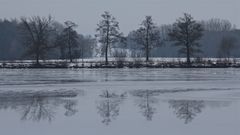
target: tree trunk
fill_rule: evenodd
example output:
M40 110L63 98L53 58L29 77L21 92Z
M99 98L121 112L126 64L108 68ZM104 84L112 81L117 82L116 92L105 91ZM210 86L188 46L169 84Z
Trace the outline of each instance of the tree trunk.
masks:
M37 45L36 52L36 65L40 65L39 61L40 57L39 45L38 47Z
M68 51L70 62L72 63L73 62L72 57L71 51L71 47L70 34L70 26L68 29L68 47L69 51L68 49L69 53Z
M150 61L149 60L149 49L147 47L146 52L146 62Z
M73 62L72 57L70 44L69 47L69 56L70 62Z
M105 49L105 65L108 65L108 42Z
M188 44L187 47L187 65L190 66L191 66L190 55L190 49Z
M110 27L108 22L107 33L107 37L105 38L107 38L105 52L105 65L108 65L108 55L109 41L109 30L110 32L109 27Z
M146 43L146 62L150 61L149 60L149 27L148 25L147 30Z
M39 60L39 55L37 53L36 61L36 65L40 65Z
M82 59L82 67L84 67L84 61L83 48L83 44L82 46L81 53L82 57L81 55Z

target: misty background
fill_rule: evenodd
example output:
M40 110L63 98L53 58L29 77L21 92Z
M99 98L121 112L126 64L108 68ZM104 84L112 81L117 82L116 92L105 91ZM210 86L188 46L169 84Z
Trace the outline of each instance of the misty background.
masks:
M202 52L201 57L218 57L218 47L223 37L228 36L237 38L236 45L239 46L240 36L240 32L238 29L240 25L240 17L238 17L239 7L240 1L236 0L156 0L78 0L20 0L0 0L0 60L27 59L24 56L24 48L21 42L17 31L18 27L18 19L23 16L27 17L36 16L45 16L52 15L57 22L62 24L68 20L75 22L78 26L76 29L82 39L82 43L86 41L92 41L96 32L97 24L101 18L101 14L105 11L110 11L120 24L120 29L128 38L130 32L139 28L140 24L146 15L151 15L157 25L161 28L162 26L171 24L176 21L176 19L182 16L184 12L189 13L198 21L208 21L214 18L219 18L223 20L228 20L231 24L231 28L226 30L213 30L215 29L206 30L200 42L202 46L203 54ZM166 42L164 46L152 50L152 57L182 57L177 53L177 48L171 45L171 43ZM54 50L49 54L48 58L59 58L59 50ZM239 47L238 47L232 51L232 57L240 57ZM134 43L129 40L127 48L131 49ZM90 57L96 55L91 51L84 57ZM94 46L96 42L91 42L90 46Z
M159 24L169 24L173 22L180 16L184 13L189 13L197 20L207 20L213 18L219 18L226 19L240 27L240 18L238 14L240 10L239 8L240 2L239 0L0 0L0 18L17 18L23 16L33 16L37 15L42 16L47 16L50 14L55 18L53 19L63 22L67 20L70 20L78 24L78 32L93 35L95 34L96 25L100 19L100 14L106 11L110 11L117 19L120 23L121 30L124 34L128 34L131 30L139 27L139 25L146 15L151 15L155 21Z

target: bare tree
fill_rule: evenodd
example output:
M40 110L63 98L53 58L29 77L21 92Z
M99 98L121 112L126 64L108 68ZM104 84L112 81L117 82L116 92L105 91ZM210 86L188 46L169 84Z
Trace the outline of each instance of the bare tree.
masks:
M147 62L149 61L149 57L151 49L153 49L155 47L160 46L162 41L160 37L160 35L161 35L159 30L153 22L152 17L150 16L146 16L142 23L141 22L141 27L137 30L133 32L133 39L137 44L141 45L143 50L145 51L146 61Z
M232 24L229 20L226 20L217 18L213 18L211 19L206 21L202 21L200 22L203 26L205 31L214 31L218 32L225 31L230 31L234 29L235 29L236 26Z
M118 67L124 67L124 62L126 61L127 53L125 50L120 50L118 49L114 51L113 55L115 59L116 63Z
M84 61L83 59L87 57L92 57L94 52L93 52L96 46L96 42L95 38L92 38L94 37L87 35L89 36L78 35L79 39L78 42L79 40L79 48L82 60L82 66L84 66Z
M18 112L20 112L21 120L25 120L23 121L29 120L38 122L46 120L50 122L54 119L57 112L56 111L59 107L63 108L64 106L64 115L67 116L71 116L75 115L78 111L76 108L77 104L77 101L71 98L78 96L78 93L74 91L26 91L18 92L14 91L16 92L1 92L0 95L0 110L5 109L3 110L10 109L15 110Z
M99 33L95 35L98 39L98 40L102 45L102 50L100 51L104 52L105 56L105 64L108 65L108 52L110 49L110 45L114 44L115 43L123 40L123 34L119 32L119 22L116 21L115 17L113 17L110 13L105 11L104 14L101 15L103 19L97 25L97 29L95 30Z
M166 25L165 23L165 25L161 25L159 28L160 34L161 39L164 41L168 41L169 39L169 35L168 34L172 29L172 25L170 24Z
M223 37L220 44L218 50L219 48L218 52L220 57L228 58L227 59L229 62L229 59L231 56L232 51L236 48L236 44L235 44L237 40L233 37Z
M66 28L64 30L62 36L63 34L63 39L64 39L68 49L68 55L70 62L73 62L73 48L77 47L78 45L78 36L77 32L72 28L74 28L78 26L74 23L70 21L66 21L65 24Z
M63 32L59 33L58 34L56 38L55 43L54 42L55 46L57 46L59 48L60 52L60 59L66 59L67 58L66 53L66 46L64 42L64 39L62 33Z
M26 55L28 55L33 56L36 60L36 64L38 65L40 64L39 61L40 58L44 58L44 56L46 53L46 52L50 47L50 34L52 31L51 25L52 23L52 18L50 15L48 18L36 16L34 16L30 18L21 18L21 32L23 33L21 33L24 37L24 41L27 47Z
M174 45L182 47L179 49L179 53L182 53L186 55L188 67L189 66L191 65L190 57L197 53L201 52L200 48L200 44L197 42L201 39L202 35L203 29L201 24L196 22L190 14L184 13L184 17L180 17L173 25L173 27L169 35L170 40L175 42Z
M186 100L170 100L169 103L170 107L174 109L174 112L179 119L183 119L185 122L185 124L187 124L193 120L197 115L198 114L202 112L202 110L205 106L205 105L204 101L188 100L190 101Z
M142 115L147 119L145 120L151 121L153 117L153 116L156 112L156 108L153 106L159 101L153 96L157 96L158 94L157 92L149 90L140 90L132 92L133 96L137 97L140 99L138 100L137 101L137 105L141 110Z
M58 22L54 22L53 24L55 31L55 35L56 37L54 42L54 46L58 48L60 52L60 59L65 59L66 57L66 51L65 51L66 49L63 36L62 35L63 32L65 27L64 25Z
M97 103L97 108L98 112L103 119L102 122L103 123L107 125L109 125L112 120L116 119L116 118L119 114L120 109L120 105L123 101L126 96L126 93L123 93L119 95L115 93L111 93L107 90L108 91L105 91L99 96L103 99Z

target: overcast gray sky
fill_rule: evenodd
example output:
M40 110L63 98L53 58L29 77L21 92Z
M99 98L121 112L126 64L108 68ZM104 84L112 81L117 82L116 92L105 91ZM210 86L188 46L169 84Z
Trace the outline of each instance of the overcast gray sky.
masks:
M50 14L54 16L55 20L62 22L69 20L73 21L79 25L78 30L80 33L93 35L95 33L96 25L100 19L100 15L105 11L110 11L117 19L120 23L120 27L122 31L126 34L130 31L137 28L146 15L152 15L154 19L157 24L165 24L172 23L185 12L189 13L198 20L205 20L211 18L218 18L227 19L234 23L239 29L240 23L240 0L0 0L0 18L12 18L24 16L30 16L35 15L46 16Z

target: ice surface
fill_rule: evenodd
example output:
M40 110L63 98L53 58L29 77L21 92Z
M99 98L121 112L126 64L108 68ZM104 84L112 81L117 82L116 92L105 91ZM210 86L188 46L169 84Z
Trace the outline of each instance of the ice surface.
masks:
M73 134L96 135L157 135L161 134L168 135L231 135L236 135L240 134L239 126L240 122L240 69L228 68L230 69L0 69L0 124L1 134L8 135L60 135Z

